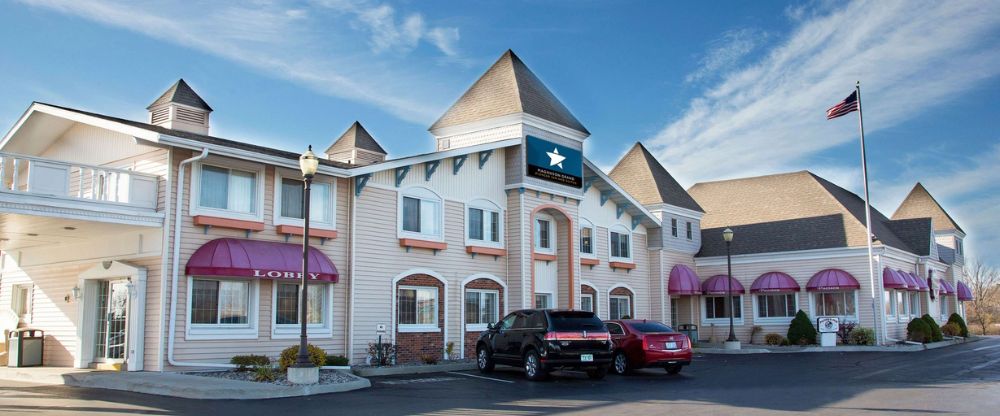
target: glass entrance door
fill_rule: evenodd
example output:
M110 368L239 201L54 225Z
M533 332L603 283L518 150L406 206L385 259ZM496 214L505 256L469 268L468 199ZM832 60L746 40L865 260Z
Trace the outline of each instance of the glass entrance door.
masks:
M125 357L127 334L127 318L129 291L127 280L119 281L101 281L99 286L97 312L97 319L95 343L95 362L123 362Z

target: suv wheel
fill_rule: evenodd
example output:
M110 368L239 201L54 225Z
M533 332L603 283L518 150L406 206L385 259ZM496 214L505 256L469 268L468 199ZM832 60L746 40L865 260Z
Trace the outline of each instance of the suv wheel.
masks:
M623 375L627 373L631 370L628 365L627 357L624 352L619 351L614 355L612 369L616 374Z
M530 350L525 354L524 361L524 367L526 376L529 380L536 381L546 379L547 373L543 368L539 355L535 350Z
M592 370L587 370L587 374L590 379L599 380L604 379L609 370L608 366L602 366Z
M480 346L477 351L477 365L480 372L487 373L492 372L495 367L492 355L485 346Z

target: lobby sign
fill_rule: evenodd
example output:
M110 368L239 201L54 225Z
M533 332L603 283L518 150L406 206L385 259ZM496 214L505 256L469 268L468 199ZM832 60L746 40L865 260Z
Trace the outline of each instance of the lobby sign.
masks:
M532 136L526 136L527 175L533 177L571 187L582 188L582 155L581 151Z
M301 280L302 276L302 272L294 272L271 270L267 270L253 269L253 273L252 277L262 278L263 279L290 279ZM310 272L309 274L310 280L317 280L321 277L322 273L316 273Z

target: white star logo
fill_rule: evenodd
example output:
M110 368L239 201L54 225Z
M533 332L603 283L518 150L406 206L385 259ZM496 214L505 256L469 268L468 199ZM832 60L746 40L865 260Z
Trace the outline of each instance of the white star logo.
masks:
M550 166L557 166L561 169L563 169L562 162L567 158L558 153L558 148L554 148L553 152L546 152L550 159Z

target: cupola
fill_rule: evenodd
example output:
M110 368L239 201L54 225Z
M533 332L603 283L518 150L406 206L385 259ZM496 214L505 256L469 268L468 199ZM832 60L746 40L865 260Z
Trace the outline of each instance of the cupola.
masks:
M209 135L209 115L213 110L183 79L179 79L175 84L168 89L148 107L150 124L167 128L205 135Z
M325 151L330 161L345 163L359 166L363 166L383 162L386 158L387 153L384 149L357 120Z

